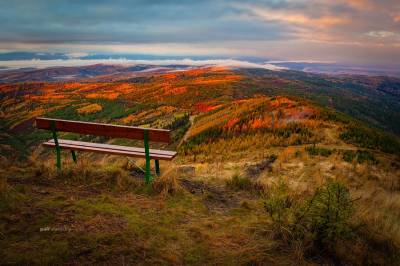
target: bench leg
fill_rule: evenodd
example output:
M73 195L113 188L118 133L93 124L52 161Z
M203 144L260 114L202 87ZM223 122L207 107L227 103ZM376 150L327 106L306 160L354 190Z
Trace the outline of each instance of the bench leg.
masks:
M76 154L74 150L71 150L72 160L73 158L74 163L78 163L77 162Z
M145 171L145 175L146 183L150 183L152 178L151 174L150 173L150 155L149 148L148 135L148 131L146 130L144 130L144 140L145 156L146 162Z
M155 168L157 176L160 176L160 172L159 161L158 159L155 159Z
M52 121L51 125L53 137L55 144L56 154L57 162L56 160L56 165L58 170L61 170L61 149L58 142L58 138L57 136L56 129L54 121Z
M56 146L56 155L57 159L56 164L58 170L61 170L61 150L59 146Z

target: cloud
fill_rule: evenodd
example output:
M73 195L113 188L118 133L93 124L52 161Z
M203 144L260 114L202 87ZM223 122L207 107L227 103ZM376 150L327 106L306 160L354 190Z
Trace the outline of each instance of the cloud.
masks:
M379 9L380 6L375 1L367 0L337 0L343 4L350 6L359 10L365 11L365 10L369 11L370 10Z
M266 63L273 64L292 63L298 63L315 64L332 64L336 63L334 61L330 61L314 60L271 60L266 62Z
M66 56L71 59L76 58L78 58L90 55L89 53L83 52L73 52L71 53L67 53Z
M266 21L269 21L282 23L289 24L307 26L305 27L320 28L329 27L334 25L343 24L347 23L349 20L343 16L323 15L317 17L304 13L294 10L283 9L283 10L272 9L267 7L263 7L255 5L239 4L235 6L249 11L253 15L259 19Z
M399 34L395 32L387 31L371 31L365 34L368 35L366 36L377 38L382 38L399 37L400 35L400 34Z
M188 59L170 60L129 60L123 58L119 59L88 60L75 59L63 60L29 60L7 61L0 61L0 67L5 67L9 69L16 69L25 67L42 68L64 66L84 66L97 64L120 65L125 65L127 66L141 64L155 65L159 66L176 65L185 65L201 67L202 66L218 66L222 67L245 68L260 68L272 70L276 70L287 69L284 67L276 66L269 63L254 63L245 61L230 59L221 59L199 60Z
M158 0L115 0L111 1L97 0L76 1L66 0L17 0L15 1L0 1L0 51L20 50L70 53L72 58L76 58L75 53L87 53L91 54L108 52L119 53L149 53L171 55L226 55L230 56L255 55L278 59L296 59L308 60L311 55L313 60L340 60L374 62L385 62L400 61L395 55L399 54L398 38L394 36L381 37L390 32L399 33L400 13L399 0L270 0L209 0L195 1L173 0L168 1ZM358 57L359 51L362 51L362 58ZM312 46L315 51L307 51Z
M300 0L286 0L288 1L262 2L255 1L235 4L234 7L239 9L254 19L266 24L275 24L280 25L281 29L285 31L288 41L299 40L306 42L335 43L336 45L349 44L356 46L364 45L367 46L381 41L377 38L365 38L372 37L364 32L371 32L372 36L380 33L396 32L398 26L395 22L397 11L400 9L400 5L396 5L396 0L387 0L383 1L373 0L340 0L336 1ZM385 46L394 46L395 41L388 38Z

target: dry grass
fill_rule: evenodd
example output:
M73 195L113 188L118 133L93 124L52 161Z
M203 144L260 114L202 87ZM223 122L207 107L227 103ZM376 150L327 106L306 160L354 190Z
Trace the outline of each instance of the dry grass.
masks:
M151 185L154 192L164 196L169 195L175 195L183 192L183 189L179 183L177 179L178 175L178 170L174 167L170 167L159 177L155 177L155 178Z
M213 263L220 264L282 262L290 263L291 259L277 250L272 239L259 236L266 221L264 212L256 200L247 199L246 203L236 207L225 201L219 202L219 208L229 208L230 212L211 212L204 202L205 195L186 193L177 181L176 168L171 167L165 171L162 177L156 178L150 188L143 183L134 181L117 165L103 166L81 157L81 162L77 165L66 163L63 171L57 172L51 160L44 164L32 162L15 166L8 165L2 173L2 192L18 189L22 195L16 205L1 213L0 226L5 237L0 239L1 246L6 247L1 252L3 263L27 264L94 263L124 263L135 264L144 262L152 264L180 264L201 265ZM22 217L29 215L29 222ZM26 251L21 256L21 249ZM40 231L44 228L51 231Z
M228 139L218 139L211 144L200 144L191 149L195 156L189 155L183 158L186 163L195 162L199 167L201 175L208 176L209 180L217 178L229 181L235 168L243 169L247 162L257 162L263 159L268 154L278 154L278 159L273 165L271 172L264 172L258 177L258 181L264 184L267 188L282 178L294 192L302 198L309 196L318 187L324 184L328 179L339 180L347 185L355 202L356 210L353 221L356 227L360 226L357 239L349 242L345 241L335 248L338 258L353 264L363 264L369 260L377 264L394 264L399 261L400 239L399 231L400 195L399 185L400 179L400 172L396 163L398 157L371 151L379 162L367 161L359 163L355 160L350 163L343 160L343 150L356 150L357 148L338 140L337 128L331 126L321 131L317 127L315 134L327 135L326 130L330 133L318 147L330 150L330 154L324 155L312 155L305 151L303 146L285 146L287 142L276 139L271 135L250 135ZM296 254L299 259L303 258L303 247L290 248L290 254ZM246 186L247 182L236 182L238 187ZM203 176L203 181L208 179Z
M189 154L181 154L171 163L161 162L162 177L156 177L151 186L129 175L132 164L121 157L90 154L78 154L78 165L73 163L68 153L62 153L63 170L59 172L54 168L54 154L47 154L42 150L36 150L26 164L13 164L4 158L0 170L1 180L0 185L2 208L0 227L3 235L12 236L13 245L5 238L0 238L1 245L8 247L0 254L6 263L44 264L78 263L173 264L205 265L210 264L249 264L253 265L278 264L284 265L345 262L349 264L363 264L370 261L376 264L395 264L400 246L400 208L399 171L395 163L398 158L385 154L373 152L379 163L365 162L360 164L355 160L351 163L344 161L342 151L357 148L337 140L337 128L331 125L315 125L312 130L315 137L323 142L315 145L333 151L329 156L309 154L303 145L290 145L295 139L290 136L286 138L266 133L256 133L225 139L220 139L194 146ZM308 243L297 243L289 245L277 236L275 228L262 203L272 186L282 180L286 183L293 199L300 202L312 195L316 188L326 183L328 179L339 180L348 187L357 207L352 222L356 228L356 237L336 244L335 258L327 254L311 258L306 252ZM250 178L245 175L247 166L258 164L273 153L279 156L271 167ZM196 175L189 177L179 174L177 168L182 162L196 167ZM37 230L47 226L53 228L70 228L71 232L52 232L45 235ZM191 191L181 184L181 180L192 186L201 186ZM135 160L137 165L142 165L144 160ZM231 178L236 172L241 178ZM37 253L46 259L39 261ZM21 250L27 251L21 257Z

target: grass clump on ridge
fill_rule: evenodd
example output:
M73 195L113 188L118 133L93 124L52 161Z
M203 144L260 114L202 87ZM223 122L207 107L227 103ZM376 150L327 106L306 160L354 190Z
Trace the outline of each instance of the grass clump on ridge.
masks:
M243 191L255 191L261 193L263 193L265 188L264 189L264 185L259 182L254 181L247 177L242 177L239 173L235 173L230 179L226 180L226 186L231 189L238 191L242 190Z
M343 153L343 160L347 162L353 162L355 158L357 162L361 164L365 162L371 162L376 164L379 161L375 158L374 154L369 151L365 150L358 150L356 151L348 150Z
M250 190L252 187L252 182L249 178L243 177L237 173L230 178L231 179L226 180L226 185L231 188L237 190Z
M318 155L326 157L329 157L332 153L333 151L329 149L321 147L311 146L309 146L304 149L311 155L315 155L314 156Z

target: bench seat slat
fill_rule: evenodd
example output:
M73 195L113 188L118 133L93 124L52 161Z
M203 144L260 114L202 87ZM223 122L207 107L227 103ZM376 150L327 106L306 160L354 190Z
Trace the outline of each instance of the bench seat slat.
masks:
M125 146L109 144L96 143L79 141L60 139L59 142L61 144L79 145L81 146L94 147L101 148L118 150L127 151L135 151L139 152L144 153L144 148ZM171 156L175 156L176 152L175 151L171 151L154 149L149 149L150 153L157 154L159 154ZM47 142L55 143L53 139L52 139Z
M93 143L87 142L76 141L60 139L58 141L61 148L66 149L82 151L89 151L103 153L118 155L122 155L126 156L135 157L145 158L145 153L144 148L131 147L108 144ZM162 150L150 149L150 158L152 159L171 160L175 157L177 153L173 151L166 151ZM41 145L48 147L55 147L54 140L49 140Z

